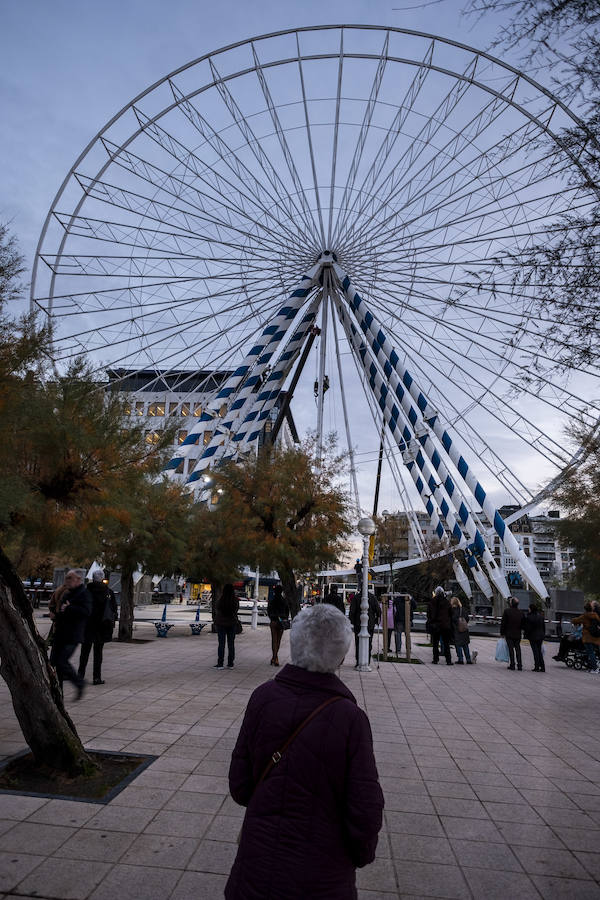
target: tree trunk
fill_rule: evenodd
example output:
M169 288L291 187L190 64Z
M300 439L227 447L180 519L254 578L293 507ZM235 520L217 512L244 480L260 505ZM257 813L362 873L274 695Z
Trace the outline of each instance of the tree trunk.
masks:
M122 567L121 574L120 613L119 618L118 641L131 641L133 636L133 621L134 617L133 594L133 569Z
M48 662L45 642L38 632L33 619L33 609L23 589L22 584L11 562L0 547L0 674L6 682L10 692L14 710L25 739L37 763L70 774L89 774L97 768L85 751L71 719L65 709L55 672Z
M300 605L298 599L298 593L295 576L293 570L282 566L278 571L279 576L281 581L285 597L287 601L291 617L294 618L300 610Z

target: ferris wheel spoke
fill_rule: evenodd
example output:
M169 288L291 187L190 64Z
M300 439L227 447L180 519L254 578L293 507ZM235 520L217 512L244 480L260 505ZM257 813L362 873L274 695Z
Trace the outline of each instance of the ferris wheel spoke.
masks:
M409 330L436 354L449 363L455 379L460 374L460 390L475 403L487 411L499 422L511 430L515 437L536 448L546 459L556 465L556 459L565 467L568 463L568 458L565 454L563 446L546 434L521 412L507 408L506 399L493 390L491 386L480 380L472 370L467 370L460 358L451 357L446 351L442 343L431 338L422 331L411 324ZM448 378L448 373L428 357L428 365L443 378ZM526 442L524 434L533 439Z
M328 245L332 247L332 226L334 211L334 205L336 186L336 178L338 154L338 148L340 120L341 97L344 61L344 30L341 28L337 66L336 98L333 131L333 141L331 166L329 202L328 233ZM297 47L299 59L299 66L303 66L300 60L300 48L297 34Z
M428 317L433 321L446 324L444 313L447 308L447 298L440 297L425 289L434 285L476 289L476 283L437 279L420 274L415 278L404 280L383 271L387 284L395 286L405 295L400 302L404 310L409 309L418 317ZM453 305L453 310L459 315L465 314L468 318L466 325L472 331L480 331L485 327L493 327L501 337L496 337L490 332L490 340L508 349L514 347L514 333L509 336L506 331L507 322L499 318L499 314L514 315L519 316L519 322L511 326L518 329L519 335L528 335L539 342L540 331L527 328L520 319L540 322L539 316L529 315L522 311L515 313L492 306L490 310L483 304L477 307L461 303ZM439 314L428 312L425 307L412 305L407 298L414 295L434 305ZM494 296L518 297L531 299L530 295L526 295L511 291L502 291L496 283L494 289ZM548 356L539 349L536 353L536 360L544 361L552 365L556 357ZM599 370L582 366L579 370L596 378L600 377ZM555 335L550 341L562 348L569 345ZM457 323L447 326L460 332ZM529 369L528 365L522 365L523 372ZM479 321L479 326L472 324ZM497 350L496 355L502 355Z
M271 185L278 195L292 222L297 222L299 217L303 220L312 238L318 242L318 237L310 212L306 212L306 200L303 193L300 198L300 207L297 206L295 198L287 189L276 169L261 145L230 91L225 81L220 75L211 56L208 61L212 72L215 85L236 126L246 142L248 148L258 163Z
M474 187L461 193L448 190L442 201L436 200L432 206L423 205L422 210L405 220L405 229L434 216L434 225L426 230L410 232L412 238L420 237L433 231L439 231L458 223L471 222L484 213L488 216L498 215L498 203L509 197L514 199L516 190L524 192L548 180L548 164L552 154L538 158L534 163L518 160L517 168L506 172L501 172L488 179L483 186L479 182L483 177L498 169L498 161L491 162L487 169L480 173ZM407 209L402 208L389 215L387 220L379 224L377 229L369 234L370 239L384 240L393 233L390 229L395 218L402 214L406 217ZM481 195L485 187L486 196L478 208L470 209L466 217L462 207L470 202L472 198ZM524 201L515 201L509 207L518 212L525 202L526 208L540 202L536 196ZM446 211L449 216L456 215L452 210L454 206L459 208L459 218L438 221L439 214ZM493 189L506 184L509 184L504 194L496 195L492 193ZM515 179L525 173L529 176L525 182L516 184L508 179ZM542 199L551 199L558 197L556 192ZM386 232L383 226L388 226ZM433 197L439 196L434 192Z
M476 56L468 62L462 77L454 83L443 99L429 117L416 136L412 139L392 170L385 177L374 196L380 197L385 187L388 204L398 187L398 183L416 162L451 115L468 89L475 73L478 57ZM357 210L356 217L357 222L365 218L367 222L371 222L373 215L373 201L370 197L371 213L367 218L366 211L369 204L363 205ZM342 237L348 237L356 231L352 227L349 234Z
M528 366L506 357L506 352L512 352L513 348L504 338L498 338L488 331L485 337L485 342L479 339L476 332L466 323L464 328L459 328L455 322L449 322L407 302L404 306L415 313L415 320L426 319L443 327L443 337L438 339L439 343L446 347L451 343L453 334L461 339L463 348L460 357L512 386L515 376L522 379L524 385L530 372ZM554 411L559 400L562 409L569 409L574 416L582 415L588 401L564 388L558 389L557 384L539 372L536 378L536 391L522 387L523 393L549 405ZM486 365L489 355L499 361L500 367L496 368ZM541 385L545 385L554 397L551 401L541 393ZM470 348L479 348L482 352L477 359ZM416 292L418 296L430 300L430 295ZM540 358L552 363L553 359L540 354ZM498 345L504 349L504 353L498 349Z
M340 204L341 209L347 208L348 202L353 191L366 142L386 68L390 34L388 30L385 35L377 67L373 79L369 97L367 101L360 129L357 137L353 155L349 167ZM335 183L335 164L332 173L332 190ZM333 211L333 196L330 200L330 211ZM334 150L337 156L337 140ZM341 81L341 63L339 73ZM340 80L337 87L341 88ZM341 54L344 49L340 48Z
M233 321L238 322L237 314L245 308L247 302L246 298L240 300L237 291L222 292L222 297L231 297L236 301L229 305L219 310L219 330L225 330L221 324L227 316L237 316ZM85 329L76 327L72 333L62 335L59 342L54 343L57 347L64 343L70 346L72 342L93 334L97 331L98 325ZM207 313L190 320L186 315L185 319L186 328L215 323L215 309L210 305ZM261 297L261 307L266 318L280 300L277 295L264 297L264 292L259 289L256 293ZM112 329L131 324L133 320L130 314L126 319L104 322L100 325L104 329ZM154 325L155 310L150 316L146 311L144 306L144 312L133 319L149 321ZM164 300L158 312L168 312L173 315L174 309L174 304ZM179 306L187 305L190 301L197 303L200 298L195 297L188 301L180 301ZM87 314L86 310L79 309L72 314L75 315ZM208 301L218 299L213 295L207 295L204 299ZM182 323L178 321L176 325L171 327L181 328ZM114 346L116 342L112 341L109 346ZM113 313L113 308L107 311Z
M270 237L270 232L266 223L256 218L256 210L263 218L267 216L286 232L293 243L298 244L298 238L280 219L269 213L268 206L258 204L244 192L213 169L209 169L216 184L212 184L205 176L206 165L193 153L178 142L161 126L148 120L151 124L144 128L144 133L148 136L182 167L185 174L192 176L188 180L180 175L170 172L129 150L124 150L104 138L103 143L116 165L152 186L160 185L160 194L174 198L177 203L186 203L193 211L201 213L208 221L224 227L231 227L235 222L241 230L248 227L243 222L252 225L258 235ZM227 219L215 217L214 210L217 205L220 211L228 215ZM205 185L209 192L200 188L197 183ZM236 195L238 202L232 202ZM142 114L138 110L138 119Z
M357 219L361 217L361 209L356 207L361 197L369 197L375 194L378 179L395 146L404 125L408 117L413 111L414 105L429 74L435 44L432 40L401 102L388 131L386 132L376 153L372 164L361 185L352 198L348 195L346 207L340 202L341 213L336 228L334 243L342 240L343 230L350 216L356 214Z
M212 193L205 194L183 179L163 173L177 184L173 195L179 199L178 182L200 196L200 202L206 197L209 207L217 203L221 208L251 221L254 227L269 234L267 224L256 219L256 213L274 223L288 235L288 239L295 244L299 243L298 229L293 229L285 216L276 216L275 211L281 211L281 203L262 188L257 191L258 180L249 167L244 165L222 137L214 132L200 129L199 117L193 105L188 100L182 110L183 101L178 107L220 157L229 170L233 172L240 183L234 183L214 167L210 167L199 157L170 134L166 129L136 109L136 114L146 133L188 172L207 186ZM154 167L147 160L141 159L140 163L149 168ZM122 156L134 156L129 151L117 157L118 162ZM232 203L232 194L238 197L238 203ZM212 177L216 184L212 184L208 175ZM253 212L246 210L247 205Z
M89 197L111 207L122 210L139 217L143 221L150 220L162 224L167 221L179 228L197 236L198 243L209 246L214 245L243 253L248 251L248 232L241 228L225 221L216 220L197 211L193 212L180 207L176 207L121 186L99 181L93 181L84 175L77 176L83 189ZM205 229L207 225L216 227L215 232L205 232L198 229ZM219 229L223 230L225 236L221 236ZM235 240L243 239L241 244Z

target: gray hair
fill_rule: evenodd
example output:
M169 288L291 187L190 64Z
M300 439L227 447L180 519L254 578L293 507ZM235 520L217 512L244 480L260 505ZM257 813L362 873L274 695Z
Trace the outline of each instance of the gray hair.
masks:
M349 619L335 607L329 604L319 604L303 609L293 620L290 635L290 647L292 664L309 671L331 673L340 666L351 644L353 632Z

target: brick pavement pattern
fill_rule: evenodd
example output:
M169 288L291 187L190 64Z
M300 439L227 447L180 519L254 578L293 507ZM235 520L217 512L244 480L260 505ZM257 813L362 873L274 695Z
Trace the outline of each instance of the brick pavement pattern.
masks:
M376 861L358 873L360 899L427 898L600 898L600 729L597 717L600 677L570 670L550 659L556 645L546 645L547 674L531 673L532 655L524 643L524 672L511 672L493 660L495 640L474 638L471 646L480 652L476 666L433 666L422 635L413 635L413 648L426 665L383 664L369 673L357 673L349 659L339 673L370 717L386 806ZM137 625L137 635L150 638L147 643L105 646L104 686L90 686L79 704L67 696L68 707L86 747L154 754L159 758L107 805L0 794L0 898L82 900L213 900L221 896L234 855L243 812L228 796L227 775L230 755L249 695L256 686L277 673L270 666L270 634L267 628L248 629L236 641L236 668L216 671L216 636L205 632L197 637L174 633L165 640L152 638L153 627ZM7 757L25 747L3 682L0 754ZM289 642L285 635L280 660L288 660Z

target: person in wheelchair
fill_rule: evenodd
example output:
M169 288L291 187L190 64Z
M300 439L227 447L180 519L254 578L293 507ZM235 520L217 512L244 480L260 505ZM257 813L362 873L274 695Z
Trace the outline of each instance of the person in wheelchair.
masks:
M562 637L561 638L559 646L558 654L552 658L558 661L565 661L569 652L577 650L584 651L582 638L583 626L579 625L574 627L571 633Z

